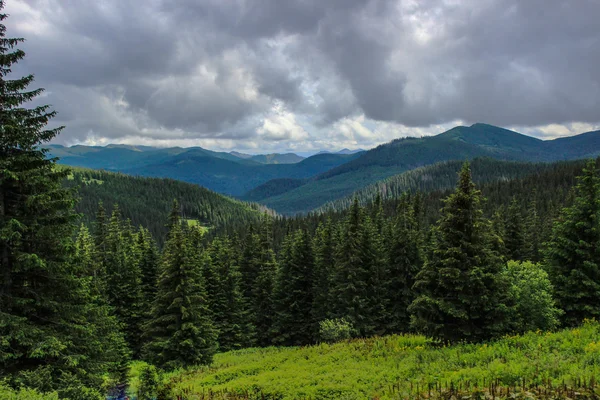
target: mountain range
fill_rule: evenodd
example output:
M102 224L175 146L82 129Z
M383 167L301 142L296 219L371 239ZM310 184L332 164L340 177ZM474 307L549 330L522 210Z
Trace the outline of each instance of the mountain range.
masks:
M407 171L445 161L473 159L480 157L511 161L544 162L594 157L600 154L600 131L589 132L574 136L551 140L542 140L488 124L479 123L469 126L458 126L435 136L397 139L370 150L353 152L346 149L336 153L323 153L303 158L292 153L255 156L241 153L215 152L198 147L157 149L143 146L111 145L105 147L87 146L66 147L54 145L49 147L50 155L60 157L60 163L90 168L124 172L128 174L171 178L197 184L212 190L247 200L259 202L283 214L293 214L311 211L327 203L352 196L355 191Z

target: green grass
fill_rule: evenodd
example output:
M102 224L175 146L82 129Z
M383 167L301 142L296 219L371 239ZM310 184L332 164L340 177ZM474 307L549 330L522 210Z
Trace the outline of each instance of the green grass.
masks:
M171 382L174 395L182 395L186 399L199 399L211 391L216 398L243 398L292 399L302 398L319 399L379 399L418 398L419 394L426 396L431 389L436 394L458 387L472 394L474 386L495 392L498 398L505 398L497 394L503 390L540 391L566 387L590 387L591 377L600 377L600 324L591 321L580 328L552 333L529 333L525 335L507 337L488 344L461 344L448 347L440 346L420 336L412 335L352 340L331 345L323 344L300 348L282 348L246 349L216 355L213 366L166 374L164 379ZM517 398L555 398L539 396Z
M190 227L199 227L202 232L204 233L208 232L209 228L210 227L203 226L199 220L195 219L183 219L184 222Z

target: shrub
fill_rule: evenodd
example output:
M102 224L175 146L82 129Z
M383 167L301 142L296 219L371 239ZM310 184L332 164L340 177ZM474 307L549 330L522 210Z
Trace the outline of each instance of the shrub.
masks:
M157 398L159 383L159 377L157 371L155 367L151 365L148 365L143 367L140 373L139 381L138 396L138 400L153 400Z
M523 262L513 261L509 261L504 272L510 283L509 293L514 303L511 312L511 319L514 332L522 332L540 330L551 330L556 328L559 324L559 318L563 311L558 309L552 295L553 291L553 287L546 272L541 265L527 261Z
M319 323L319 336L322 341L331 343L334 342L351 338L352 337L353 329L352 324L343 318L338 319L330 319L324 320Z
M58 396L56 392L45 394L41 394L36 391L32 389L27 389L23 388L19 390L14 390L4 385L0 380L0 399L5 400L58 400Z

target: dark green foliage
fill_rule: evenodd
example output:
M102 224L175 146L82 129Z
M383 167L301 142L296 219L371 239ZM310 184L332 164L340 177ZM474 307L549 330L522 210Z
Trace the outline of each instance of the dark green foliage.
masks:
M264 346L271 343L271 336L274 313L273 293L278 266L276 260L274 251L272 247L273 236L272 235L272 220L270 216L265 214L261 223L259 239L258 244L259 248L256 254L257 258L252 264L257 268L255 272L256 277L251 287L250 296L250 311L252 320L255 327L257 344Z
M315 233L313 248L314 248L314 260L313 283L312 290L313 294L312 315L313 321L318 322L329 318L331 314L331 297L330 295L334 270L334 248L335 250L334 237L335 233L332 226L331 220L327 220L325 224L320 224Z
M15 63L24 58L24 52L15 48L24 40L5 38L6 29L3 22L8 16L2 13L4 1L0 0L0 339L0 375L11 386L30 386L44 392L57 390L60 397L99 399L103 377L121 360L114 350L118 346L119 334L107 308L99 305L93 274L94 269L88 252L85 256L85 266L73 263L76 248L72 239L76 222L72 193L62 188L61 183L68 172L55 169L55 162L37 147L54 138L62 128L46 129L47 124L56 114L47 106L33 106L29 103L42 93L42 89L27 90L33 79L32 75L11 81L8 76ZM89 238L82 238L81 243L87 242Z
M316 328L311 311L313 303L313 280L314 258L311 239L306 230L299 230L289 235L279 267L275 288L274 299L275 318L273 323L274 343L289 346L305 345L311 343L316 335Z
M148 230L141 226L137 234L136 245L136 254L138 258L137 262L141 275L141 290L143 298L143 304L142 309L147 314L150 310L156 293L156 289L158 274L158 265L160 255L156 243Z
M520 205L515 197L514 197L507 210L504 226L503 239L508 259L518 261L523 260L526 253L525 231L524 218L522 214Z
M139 257L132 234L130 226L121 219L119 208L115 206L111 217L107 225L107 235L105 239L105 259L106 263L104 267L107 275L106 286L106 292L109 304L114 308L116 316L123 325L127 341L136 358L139 354L142 345L141 338L144 313L144 296L142 290L142 274L138 263Z
M412 326L418 331L430 336L449 341L465 340L470 341L478 341L495 337L507 331L507 303L506 294L508 287L506 281L500 273L502 265L500 257L493 251L493 239L490 224L482 215L481 202L481 195L471 180L471 173L469 165L465 164L460 174L458 185L454 193L446 199L442 215L434 234L431 253L427 258L422 270L417 275L415 285L418 296L408 309L413 315Z
M398 212L393 227L389 250L387 285L389 308L388 331L395 333L408 331L410 324L409 306L415 298L413 287L416 276L422 266L421 233L418 226L414 208L410 203L407 195L403 195L398 207Z
M232 244L228 239L216 238L211 244L208 250L210 258L204 268L204 273L207 291L207 297L213 321L218 332L219 351L227 351L237 349L248 346L253 335L251 323L249 323L240 286L241 278Z
M535 262L539 262L542 258L541 254L542 242L542 237L544 237L546 233L539 214L535 195L529 203L526 211L525 228L525 236L524 259Z
M353 326L359 335L368 335L375 331L377 327L376 321L378 316L373 313L373 289L370 285L373 279L374 267L375 262L369 227L368 219L364 216L364 212L356 200L353 205L339 235L339 241L336 247L335 258L335 273L332 291L332 315L337 318L346 318Z
M153 400L157 398L159 383L159 378L158 373L155 367L151 365L147 365L141 370L139 379L138 400Z
M144 226L162 247L168 230L164 225L171 207L171 202L175 197L179 201L183 218L197 223L210 229L226 229L233 231L235 227L258 221L263 213L264 206L252 203L246 203L229 198L193 184L167 179L137 177L103 171L95 171L75 168L64 182L65 187L77 188L80 200L75 209L82 214L85 222L90 223L95 220L101 223L96 215L100 201L107 206L118 204L124 219L130 219L133 226ZM94 229L95 237L98 232Z
M578 324L585 318L600 318L600 228L599 224L600 210L600 184L595 161L590 160L583 171L583 175L579 177L575 190L575 198L572 206L564 208L554 225L546 256L551 278L555 288L555 294L559 305L565 312L563 322L570 327Z
M148 342L145 348L146 357L160 368L171 369L201 364L210 364L216 348L217 333L211 320L201 267L205 253L191 248L188 238L181 224L171 218L170 222L172 227L162 255L156 297L153 305L151 318L146 327L145 332ZM171 216L175 215L178 208L176 203Z

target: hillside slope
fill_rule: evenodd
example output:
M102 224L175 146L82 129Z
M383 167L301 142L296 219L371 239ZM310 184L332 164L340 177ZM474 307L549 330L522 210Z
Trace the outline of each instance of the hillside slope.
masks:
M372 202L379 193L384 200L398 197L405 192L413 193L418 192L426 193L454 188L457 176L464 162L459 160L447 161L411 170L382 180L358 190L349 196L327 203L316 211L324 211L330 209L343 209L349 207L355 197L364 205ZM507 181L522 178L530 175L552 170L554 167L552 163L536 163L498 160L490 158L477 158L471 161L473 180L479 185L499 181Z
M165 379L172 385L172 396L182 395L186 398L195 398L210 392L212 399L245 399L249 398L288 399L310 398L321 399L480 398L521 398L538 399L571 398L571 390L576 388L583 398L593 398L599 388L589 384L591 378L600 376L600 346L597 342L600 334L600 325L596 322L590 322L579 328L551 333L529 333L522 336L513 336L485 344L463 344L451 346L440 346L420 336L411 335L352 340L331 345L327 344L298 348L275 347L259 349L248 349L218 354L211 368L200 368L168 374ZM135 393L139 381L137 375L142 365L138 364L134 369L131 392ZM524 397L510 397L519 391ZM479 392L481 396L467 396ZM491 397L482 397L487 392Z
M134 177L119 173L73 168L70 177L64 182L65 186L77 189L79 201L76 205L76 211L82 214L84 222L89 223L94 220L99 202L103 203L108 214L112 213L113 206L117 203L124 218L130 219L134 227L143 226L149 229L157 240L162 241L167 232L166 223L174 198L180 202L183 217L209 229L214 228L256 222L267 209L261 205L238 201L196 185L169 179Z
M65 147L53 145L49 147L49 156L60 157L59 163L73 166L122 172L133 175L171 178L197 184L212 190L231 195L240 195L272 179L283 178L291 178L302 179L314 176L358 157L360 154L330 154L316 155L292 164L264 164L248 159L241 158L229 153L214 152L200 148L141 149L131 146L116 146L110 145L106 147L82 146Z
M586 133L571 137L545 141L487 124L475 124L469 127L460 126L435 136L420 138L410 138L398 139L363 153L357 158L312 178L303 185L285 192L273 190L276 195L259 201L280 212L290 214L311 210L331 201L349 196L355 191L378 181L409 170L449 160L464 160L483 157L505 160L535 162L544 162L594 157L600 152L600 131Z

